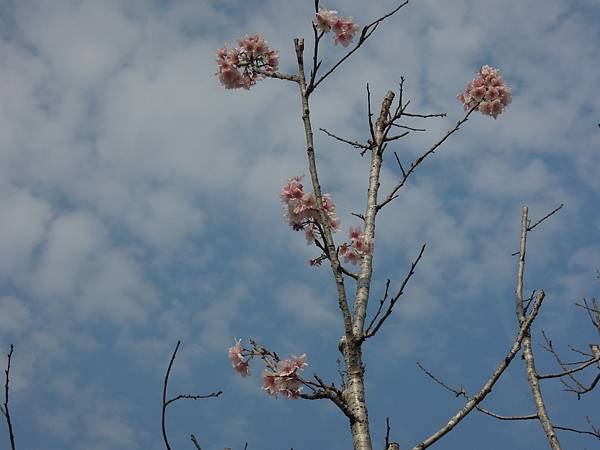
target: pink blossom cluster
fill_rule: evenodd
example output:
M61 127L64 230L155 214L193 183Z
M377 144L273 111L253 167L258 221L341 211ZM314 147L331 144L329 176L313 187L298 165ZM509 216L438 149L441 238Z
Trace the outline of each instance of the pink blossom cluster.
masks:
M505 82L502 77L499 70L485 64L480 70L476 78L469 82L463 92L457 95L458 100L464 104L464 109L467 110L479 104L478 109L482 114L497 118L511 102L512 100L512 90Z
M345 243L340 246L339 255L344 258L344 262L348 263L357 264L361 259L372 251L372 245L366 238L360 227L349 227L349 235L350 243Z
M243 88L248 89L265 75L269 75L273 73L278 69L279 59L278 51L269 49L267 42L259 33L253 36L246 35L243 39L238 40L239 47L228 49L226 44L216 52L216 59L218 67L217 75L222 85L227 89Z
M284 205L284 216L289 225L295 230L304 230L306 239L308 244L314 243L318 229L319 216L314 193L305 193L301 182L302 176L297 176L289 179L282 189L280 197ZM340 222L336 215L335 205L333 203L330 194L324 194L322 197L324 210L328 224L332 231L338 231Z
M292 355L291 358L277 362L275 369L268 368L262 372L263 385L262 389L266 391L268 394L276 396L280 394L287 398L299 398L302 388L302 381L299 375L307 365L306 358L306 353L298 357Z
M241 339L237 340L236 341L235 345L229 348L228 353L228 357L231 362L234 369L243 377L249 376L250 374L248 359L245 359L243 355L244 349L241 344Z
M355 34L359 29L358 25L354 23L352 17L341 18L337 16L337 11L329 10L323 7L320 7L318 12L316 13L314 23L318 30L326 33L332 31L335 33L334 42L335 46L339 43L346 48L353 39Z

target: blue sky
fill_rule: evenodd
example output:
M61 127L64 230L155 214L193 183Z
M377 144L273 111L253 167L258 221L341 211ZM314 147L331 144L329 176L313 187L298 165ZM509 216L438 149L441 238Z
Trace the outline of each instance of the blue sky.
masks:
M288 177L307 172L296 87L286 82L266 79L248 92L222 90L215 76L214 50L246 33L260 32L281 55L281 69L293 71L293 37L311 37L312 2L125 1L2 0L0 12L0 349L15 345L11 386L12 411L18 448L54 450L160 449L160 398L165 367L177 340L183 340L171 378L171 393L224 391L222 398L173 404L167 420L174 449L193 448L188 435L195 432L204 448L282 449L349 448L351 443L345 420L331 404L270 398L261 391L259 376L241 379L232 370L225 354L235 337L252 337L282 355L308 353L308 372L335 381L341 323L329 269L308 267L307 260L319 255L284 223L278 192ZM313 95L313 123L355 140L367 137L364 85L369 81L375 103L404 76L415 112L448 112L448 118L425 123L429 133L413 133L393 148L405 162L421 153L464 113L455 97L483 63L497 66L513 89L513 104L496 120L477 115L413 176L399 198L385 209L378 220L372 307L381 295L388 277L396 287L424 241L427 252L402 301L382 332L365 346L368 403L375 446L382 447L387 415L392 420L392 437L408 449L440 427L463 404L417 371L417 360L454 385L477 391L509 347L516 332L513 297L521 204L527 203L535 219L564 201L565 209L530 235L525 290L545 288L548 299L532 333L537 340L543 328L566 355L568 343L584 348L599 337L573 303L599 294L595 273L600 267L599 154L600 10L596 1L522 0L415 0L379 29L359 53ZM369 162L354 151L318 133L316 143L322 186L332 194L344 229L358 224L349 212L364 210ZM500 423L474 413L436 447L443 449L542 449L548 447L538 423ZM562 426L584 427L587 414L599 424L597 391L578 401L552 382L543 385L551 417ZM518 358L484 405L505 415L533 413L522 362ZM361 2L342 0L325 5L364 24L397 5L395 1ZM381 176L384 193L399 175L390 152ZM562 432L564 448L593 448L595 441ZM551 360L536 346L541 373L557 370ZM324 47L325 66L344 52L326 41ZM7 442L3 423L0 442Z

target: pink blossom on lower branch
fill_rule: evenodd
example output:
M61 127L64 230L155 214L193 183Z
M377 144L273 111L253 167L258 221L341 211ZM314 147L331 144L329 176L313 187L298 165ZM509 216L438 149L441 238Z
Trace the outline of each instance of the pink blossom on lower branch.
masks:
M290 359L282 360L277 363L275 369L271 368L265 369L262 374L263 381L263 385L262 389L271 395L276 396L280 394L287 398L297 399L300 395L302 390L302 380L299 375L304 369L308 365L306 361L306 353L299 357L292 355Z
M226 45L217 51L216 58L218 69L217 75L222 85L227 89L243 88L248 89L266 75L270 75L278 69L279 55L277 51L269 49L267 41L258 33L252 36L247 35L243 38L238 40L238 47L229 50Z
M480 70L477 76L467 84L463 92L457 95L457 99L464 104L464 109L467 110L477 105L479 110L482 114L497 118L512 101L512 90L504 81L498 69L485 65Z

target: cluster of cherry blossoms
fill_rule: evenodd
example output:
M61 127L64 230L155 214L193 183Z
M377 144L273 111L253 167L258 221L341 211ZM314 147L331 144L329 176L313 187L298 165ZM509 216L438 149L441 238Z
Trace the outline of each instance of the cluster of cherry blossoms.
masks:
M318 12L316 13L314 23L318 30L325 33L332 31L334 32L334 45L340 44L345 47L351 42L359 28L357 24L354 23L351 17L342 18L337 16L337 11L329 10L323 7L320 7Z
M314 243L318 230L319 216L314 193L305 193L301 182L302 176L298 176L290 178L280 193L280 197L284 205L284 216L288 224L296 231L304 230L306 239L308 244ZM324 194L322 197L324 210L329 227L335 232L339 229L340 220L336 216L335 206L332 201L330 194Z
M276 396L280 394L287 398L298 399L301 393L303 382L299 375L304 369L308 365L306 361L306 353L298 357L292 355L290 359L279 361L274 368L268 368L263 370L262 376L263 384L262 389L266 391L268 394Z
M344 258L344 262L354 264L356 265L365 256L371 253L372 249L372 244L366 238L360 227L350 227L349 234L350 244L346 243L342 244L339 249L339 255Z
M295 399L299 398L302 390L303 381L299 374L308 366L306 353L300 356L292 355L289 359L281 360L276 354L265 349L257 346L255 342L251 340L253 348L250 350L244 349L240 340L235 340L235 345L229 348L228 355L234 369L243 377L250 376L249 360L258 355L266 364L267 368L263 370L262 376L263 384L262 389L271 395L276 396L279 394L287 398L291 398Z
M278 69L279 59L278 51L269 49L267 42L259 33L253 36L246 35L243 39L238 40L239 47L230 49L225 45L217 51L216 58L218 69L217 75L220 81L225 88L230 89L243 88L248 89L266 75L270 75Z
M467 110L479 104L478 109L482 114L496 118L512 101L512 91L502 78L499 70L485 64L480 70L476 78L469 82L463 92L457 95L458 100L464 104L464 109Z

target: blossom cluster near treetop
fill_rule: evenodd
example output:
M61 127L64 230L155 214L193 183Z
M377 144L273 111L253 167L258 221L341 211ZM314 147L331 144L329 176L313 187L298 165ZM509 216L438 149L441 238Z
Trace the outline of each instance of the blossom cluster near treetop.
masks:
M467 84L463 92L457 95L458 100L464 104L464 109L467 110L476 106L481 113L495 118L504 111L504 110L512 100L512 90L504 81L498 69L485 65L480 70L477 76Z

